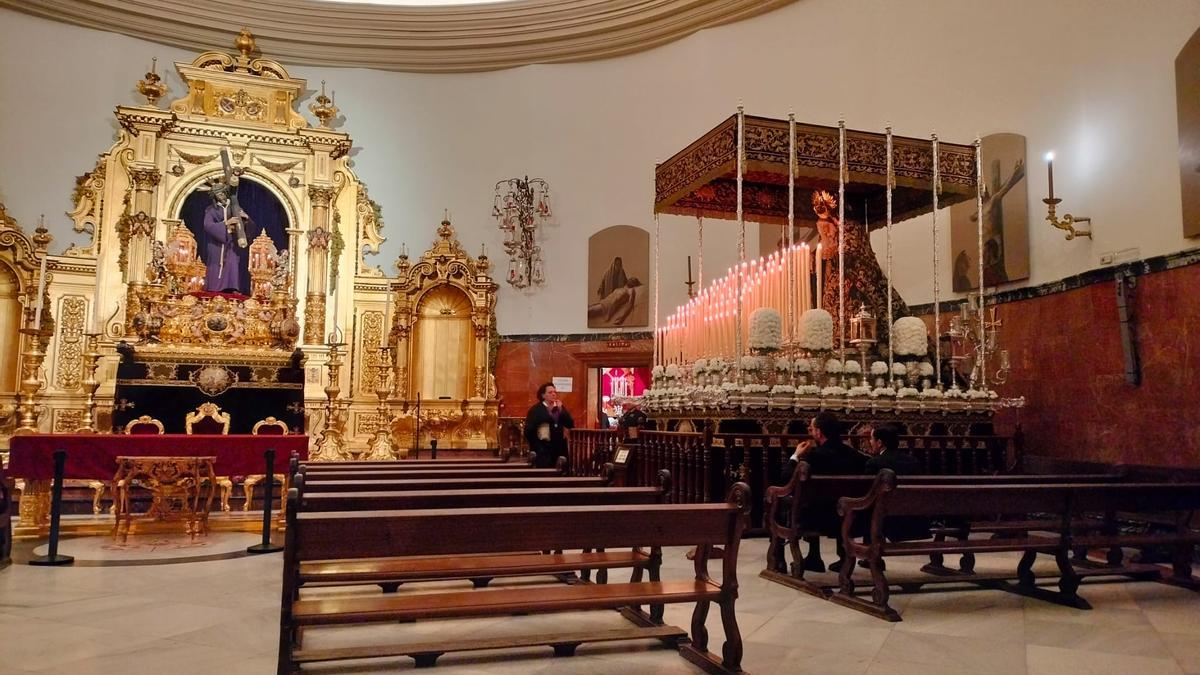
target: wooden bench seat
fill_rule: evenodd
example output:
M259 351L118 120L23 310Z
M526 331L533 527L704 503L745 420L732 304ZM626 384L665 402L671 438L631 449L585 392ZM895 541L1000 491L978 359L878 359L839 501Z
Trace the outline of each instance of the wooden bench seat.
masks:
M386 592L394 592L405 582L469 578L476 587L483 587L496 577L549 575L580 572L582 580L590 581L591 570L597 570L597 583L608 583L608 570L619 568L649 568L654 575L662 560L636 551L598 552L585 551L548 555L457 556L449 558L390 558L379 560L314 562L302 564L300 584L349 585L376 583ZM306 512L508 507L519 506L565 506L663 503L671 488L670 473L664 470L658 473L659 487L631 488L586 488L412 491L408 492L308 493L304 476L297 475L292 481L299 494L299 511Z
M318 584L378 584L392 582L431 581L468 578L489 579L496 577L541 575L575 571L582 569L603 569L647 567L654 562L652 557L643 551L633 550L621 550L610 552L579 552L552 554L522 554L388 558L365 560L340 560L307 562L300 565L300 581L303 585ZM481 587L487 583L476 583Z
M364 469L349 471L314 473L313 477L335 477L340 480L438 479L450 481L461 479L501 477L508 478L523 478L554 477L563 475L559 469L511 468L481 469L477 468L459 469L422 468L418 469ZM308 471L302 471L302 475L309 475Z
M836 586L836 582L817 583L805 578L805 562L800 556L799 542L803 539L812 540L828 534L821 531L821 523L805 522L806 508L821 504L835 505L842 497L860 497L871 491L876 476L824 476L812 474L808 463L801 461L787 485L768 488L765 497L764 519L769 533L767 564L759 576L825 599ZM1096 483L1107 484L1123 481L1121 473L1106 474L957 476L927 475L902 476L899 480L903 485L1011 485ZM973 533L990 533L1001 536L1025 535L1032 531L1058 531L1062 524L1052 520L1027 518L1029 511L1022 510L1008 514L1017 518L999 518L1001 512L982 514L973 520L961 520L953 525L932 528L932 533L939 542L949 536L965 541ZM950 571L943 565L944 555L939 551L932 551L930 563L923 570L948 578ZM958 572L970 574L975 567L974 550L969 546L962 551ZM792 562L786 574L776 571L783 545L791 552ZM1072 528L1081 531L1102 526L1102 521L1079 518L1073 521Z
M678 648L686 659L712 673L741 673L742 644L734 609L737 592L737 553L748 512L749 488L739 482L725 504L673 504L433 509L356 512L302 512L298 489L289 490L282 594L278 673L298 673L302 662L365 658L401 654L413 656L421 666L432 665L439 654L452 650L494 648L539 644L555 646L555 654L573 654L575 644L588 641L592 633L558 631L539 636L522 635L511 639L449 640L412 646L387 644L337 650L307 651L301 645L301 628L435 618L497 616L519 613L618 608L636 624L625 632L596 631L596 640L656 638ZM561 549L610 552L620 548L658 559L664 546L696 546L695 578L663 581L652 566L649 580L643 580L643 569L635 568L629 583L564 585L354 597L300 597L305 564L385 558L514 554L512 561L529 551ZM665 603L694 603L690 643L682 629L661 625ZM719 605L726 640L720 658L708 652L707 614L712 603ZM725 547L720 585L708 577L708 559L716 546ZM634 608L649 606L649 615Z
M502 615L528 611L533 605L541 612L617 608L642 604L712 601L720 599L721 587L710 581L675 581L576 586L548 586L421 594L398 596L342 597L326 599L301 599L293 604L293 616L297 624L304 626Z
M861 498L842 497L839 501L843 543L848 556L839 576L839 591L830 599L890 621L900 621L899 614L888 605L889 587L882 562L887 556L1015 551L1023 554L1015 572L1019 583L1010 590L1084 609L1091 608L1077 593L1081 578L1068 559L1072 548L1110 547L1110 569L1088 569L1088 574L1144 575L1147 571L1123 564L1120 547L1154 544L1171 546L1175 549L1172 582L1195 588L1191 567L1192 550L1200 537L1188 527L1192 512L1200 508L1200 484L1094 483L1061 483L1012 485L924 485L898 480L894 473L885 469L876 477L869 493ZM1050 536L908 542L891 542L884 535L884 519L895 516L976 518L995 513L1047 513L1061 524ZM1119 534L1110 516L1116 511L1171 511L1178 514L1178 528L1173 534ZM1057 594L1037 587L1032 567L1038 553L1054 554L1059 576ZM870 600L856 596L852 573L856 558L868 560L873 586ZM1105 514L1103 533L1077 535L1071 525L1090 512ZM869 539L857 540L855 517L869 517Z
M460 489L507 489L520 490L538 488L558 488L603 487L608 483L603 478L589 477L513 478L502 478L424 479L364 480L341 480L312 477L306 479L306 493L327 492L370 492L393 491L434 490L451 488Z

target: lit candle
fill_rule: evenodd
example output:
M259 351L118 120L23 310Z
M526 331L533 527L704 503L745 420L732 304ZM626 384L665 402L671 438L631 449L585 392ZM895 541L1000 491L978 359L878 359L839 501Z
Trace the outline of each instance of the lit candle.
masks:
M1048 152L1045 156L1047 165L1048 185L1048 199L1054 200L1053 160L1054 158L1054 152Z
M40 330L41 324L46 283L47 256L43 255L40 266L39 282L36 299L35 308L35 322L34 326L35 330Z

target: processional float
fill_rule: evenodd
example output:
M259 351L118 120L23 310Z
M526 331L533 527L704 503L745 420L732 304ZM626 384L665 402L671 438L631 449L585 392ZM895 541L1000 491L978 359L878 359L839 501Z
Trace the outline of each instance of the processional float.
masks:
M852 419L877 419L885 413L918 429L938 422L963 429L990 418L999 407L1023 405L1023 400L1003 398L989 386L1007 377L1008 353L998 349L995 310L987 305L987 288L970 295L945 327L938 276L938 209L961 201L976 200L981 268L984 220L979 139L970 145L896 136L889 125L882 134L847 129L843 121L832 127L745 115L740 106L738 112L660 165L655 172L655 264L657 273L661 213L695 217L701 243L705 218L735 220L738 227L738 263L723 276L703 283L703 248L700 254L701 290L660 321L658 277L655 273L655 381L641 403L655 416L671 419L751 418L773 427L795 414L837 409ZM924 320L911 315L891 286L893 224L932 213L930 256L933 273L932 340ZM767 256L747 260L746 221L781 225L781 248ZM885 269L879 271L868 233L867 214L884 214L868 226L886 229ZM797 221L814 225L821 238L815 246L795 240ZM798 216L797 205L812 205L813 217ZM989 359L997 354L1000 366L989 373Z

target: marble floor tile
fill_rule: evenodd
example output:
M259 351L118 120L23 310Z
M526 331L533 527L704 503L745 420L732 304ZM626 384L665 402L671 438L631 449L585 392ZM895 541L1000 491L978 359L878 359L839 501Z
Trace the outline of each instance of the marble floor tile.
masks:
M893 631L875 656L875 663L894 661L942 666L948 666L962 672L986 672L1021 673L1025 671L1026 648L1024 641L1010 641L1002 642L990 639L915 632Z
M1161 637L1169 652L1185 672L1191 674L1200 674L1200 641L1194 635L1187 635L1163 633Z
M1161 657L1170 653L1161 635L1153 629L1137 627L1042 621L1028 621L1025 626L1025 639L1027 644L1111 654L1138 656Z
M1141 656L1132 656L1036 645L1029 645L1028 650L1028 672L1032 675L1060 675L1064 673L1076 673L1083 675L1173 675L1184 673L1178 663L1168 654L1160 658Z

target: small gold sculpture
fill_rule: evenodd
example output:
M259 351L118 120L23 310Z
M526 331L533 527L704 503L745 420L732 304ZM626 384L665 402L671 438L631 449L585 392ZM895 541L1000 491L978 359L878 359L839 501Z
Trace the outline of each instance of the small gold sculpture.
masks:
M144 78L138 82L137 87L140 94L144 96L147 100L148 106L157 107L157 102L165 95L167 88L162 82L160 77L156 73L156 57L152 61L152 66L150 71L146 73Z

